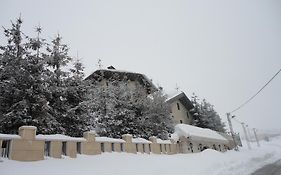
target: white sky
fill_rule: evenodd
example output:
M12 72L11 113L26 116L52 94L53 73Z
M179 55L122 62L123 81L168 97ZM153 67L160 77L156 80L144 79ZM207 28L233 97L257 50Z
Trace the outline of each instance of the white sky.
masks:
M33 34L35 25L41 24L45 37L50 40L59 32L63 37L65 43L69 44L71 49L70 53L76 57L77 50L86 68L86 76L97 69L97 62L98 58L102 59L104 67L112 65L118 69L140 72L153 79L154 84L161 85L167 91L174 91L177 84L189 97L194 91L200 98L205 98L214 105L225 122L225 113L231 111L251 96L269 80L281 67L281 1L277 0L167 0L123 0L77 1L63 0L57 1L53 0L43 1L34 0L20 1L10 0L1 2L0 11L0 26L10 27L10 20L14 20L21 13L24 21L23 28L27 34ZM238 119L247 123L252 127L260 129L272 128L281 129L281 117L280 113L281 103L281 75L279 75L262 93L246 106L236 113ZM0 40L1 44L5 43L5 39L1 31ZM235 130L240 130L240 126L234 125Z

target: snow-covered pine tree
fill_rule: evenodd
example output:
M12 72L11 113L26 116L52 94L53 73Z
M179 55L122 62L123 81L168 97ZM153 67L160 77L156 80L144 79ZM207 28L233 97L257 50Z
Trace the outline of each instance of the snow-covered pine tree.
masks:
M73 68L70 69L71 73L69 77L66 80L66 90L65 95L67 107L66 114L62 115L63 119L61 123L64 128L67 135L74 136L79 136L83 135L83 132L91 130L94 126L92 122L90 122L91 118L87 104L85 102L87 98L88 89L89 87L86 81L83 81L84 75L84 68L82 64L78 59L74 63Z
M52 116L56 118L56 119L59 123L63 124L68 108L67 100L66 95L67 89L67 85L66 81L69 76L70 72L68 72L66 68L72 59L68 54L68 50L69 50L68 46L66 44L62 44L62 37L58 34L52 41L50 45L49 44L47 48L47 52L44 56L45 61L46 60L48 67L47 66L48 72L48 76L49 74L47 81L49 85L50 93L50 95L48 99L49 103L53 110ZM65 133L65 130L63 126L63 133Z
M191 102L193 103L194 107L191 112L194 118L192 124L199 127L203 128L207 128L220 132L225 132L224 126L225 128L225 126L217 112L215 110L213 105L212 105L204 99L200 102L199 103L199 98L193 93L192 97L191 98Z
M142 120L142 126L144 131L145 131L142 136L142 137L147 138L150 136L154 136L158 137L162 139L168 139L168 137L169 133L173 133L174 129L174 127L172 119L170 115L168 104L166 102L167 97L166 96L160 88L159 90L149 95L144 102L144 110Z
M124 134L129 133L134 135L138 135L138 119L136 118L132 109L131 95L131 91L124 81L119 81L114 79L108 83L107 87L105 87L104 96L106 113L104 115L100 115L97 121L97 131L100 135L105 136L119 138Z
M16 133L19 127L23 125L33 125L38 126L38 133L50 133L60 130L60 125L50 114L51 109L50 108L46 97L48 94L48 90L44 80L45 80L46 74L45 63L39 50L44 46L43 39L39 38L40 30L38 28L38 34L36 38L31 38L23 34L21 30L22 21L19 17L16 22L12 24L12 28L4 30L4 33L7 38L8 42L6 46L0 46L1 52L2 50L0 64L1 69L0 76L0 102L1 106L0 111L0 132L7 133Z

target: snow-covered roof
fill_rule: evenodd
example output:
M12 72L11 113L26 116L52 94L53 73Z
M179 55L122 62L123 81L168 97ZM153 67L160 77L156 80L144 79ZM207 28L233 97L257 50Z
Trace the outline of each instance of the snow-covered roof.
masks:
M169 140L163 140L158 138L156 141L158 144L171 144L171 141Z
M152 142L142 138L133 138L132 141L132 143L149 143L147 144L151 143L152 143Z
M38 135L37 134L36 139L40 140L53 141L71 141L82 142L87 140L83 138L73 137L68 136L60 134L56 134L52 135Z
M106 137L96 137L95 140L96 138L96 142L109 142L120 143L124 143L126 142L122 139L117 139Z
M22 138L18 135L10 134L0 134L0 140L5 140L16 139L20 139Z
M184 92L180 91L175 91L177 92L168 93L168 98L166 100L167 103L171 103L177 100L179 100L186 108L187 109L189 110L193 108L194 107L190 100L189 99Z
M109 69L99 69L94 72L87 77L86 76L86 80L92 79L96 79L97 81L103 74L103 77L107 79L113 77L113 73L117 73L120 79L121 78L126 76L129 79L135 81L135 80L137 81L144 86L149 89L150 89L151 92L157 91L157 88L152 82L146 75L140 73L127 71L123 70Z
M191 125L183 124L177 124L175 127L175 134L179 135L178 136L178 137L185 136L183 137L188 137L192 140L201 140L219 142L228 143L228 140L217 132L210 129L203 128L197 127ZM175 139L174 137L173 139Z

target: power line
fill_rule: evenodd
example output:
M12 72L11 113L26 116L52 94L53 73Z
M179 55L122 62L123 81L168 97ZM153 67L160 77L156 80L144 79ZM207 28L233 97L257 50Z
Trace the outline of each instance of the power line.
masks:
M273 79L280 73L281 69L266 83L256 94L255 94L242 104L236 108L232 111L230 113L236 112L236 111L240 109L248 103L260 93Z

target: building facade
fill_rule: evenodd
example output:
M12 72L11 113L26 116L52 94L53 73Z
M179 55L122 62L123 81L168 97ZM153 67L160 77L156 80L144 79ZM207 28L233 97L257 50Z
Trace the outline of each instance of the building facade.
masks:
M194 106L193 105L184 92L177 92L176 94L172 95L168 98L166 102L169 104L171 116L174 122L174 124L192 124L193 117L192 116L190 112L191 108L192 110Z

